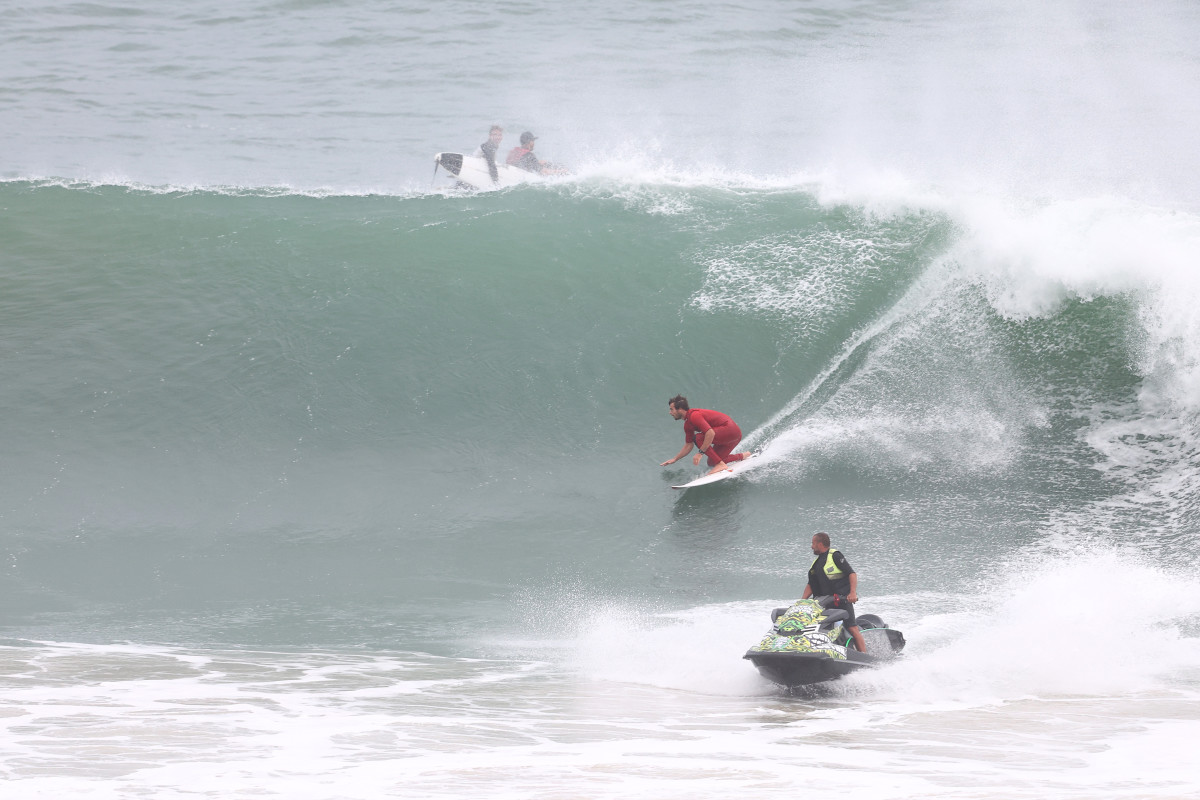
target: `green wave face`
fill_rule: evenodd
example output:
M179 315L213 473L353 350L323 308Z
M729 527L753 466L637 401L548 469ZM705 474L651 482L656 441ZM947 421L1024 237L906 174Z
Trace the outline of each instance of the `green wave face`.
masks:
M1146 406L1149 390L1168 398L1170 371L1153 361L1152 294L1099 287L1088 297L1065 281L1039 288L1016 273L982 270L979 239L947 212L916 208L884 214L819 201L808 190L632 184L598 180L475 195L316 197L275 193L156 192L110 187L2 183L6 249L0 283L8 372L2 503L15 606L29 611L101 600L134 604L152 596L181 607L223 600L276 602L501 597L548 585L666 597L796 596L811 533L827 529L854 564L869 566L873 591L902 591L922 584L909 566L934 551L941 581L966 580L1023 546L1103 514L1083 535L1115 538L1153 516L1163 531L1149 545L1171 554L1194 515L1190 412ZM689 473L688 461L659 469L682 445L681 427L665 411L676 393L732 415L764 462L743 480L681 497L663 490ZM1148 509L1108 502L1160 485L1167 475L1182 475L1184 488ZM1110 460L1118 445L1133 455L1135 467Z

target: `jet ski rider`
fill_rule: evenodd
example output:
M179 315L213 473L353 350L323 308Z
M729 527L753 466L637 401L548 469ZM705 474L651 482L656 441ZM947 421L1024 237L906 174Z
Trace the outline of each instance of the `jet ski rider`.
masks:
M834 607L845 610L850 614L845 627L853 638L858 651L865 653L866 648L852 604L857 601L857 575L841 552L831 548L831 541L827 533L819 532L812 537L812 550L815 556L808 573L808 579L801 600L814 596L820 601L836 599Z

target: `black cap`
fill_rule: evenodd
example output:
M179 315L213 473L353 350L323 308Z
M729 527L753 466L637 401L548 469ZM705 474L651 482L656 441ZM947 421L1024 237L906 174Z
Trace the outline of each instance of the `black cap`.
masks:
M526 144L537 139L538 138L531 133L532 132L526 131L521 134L520 139L521 144Z

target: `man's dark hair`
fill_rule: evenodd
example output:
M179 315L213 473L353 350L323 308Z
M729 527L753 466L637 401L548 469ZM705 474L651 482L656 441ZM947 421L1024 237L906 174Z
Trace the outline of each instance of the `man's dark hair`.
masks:
M824 532L819 532L814 535L814 538L824 546L828 548L831 544L830 538L828 534Z
M677 395L668 401L669 406L673 406L678 410L688 411L689 407L687 399L681 395Z

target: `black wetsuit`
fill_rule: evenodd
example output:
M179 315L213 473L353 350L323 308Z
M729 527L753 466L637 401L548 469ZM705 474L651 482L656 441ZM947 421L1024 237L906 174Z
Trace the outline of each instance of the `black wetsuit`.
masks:
M817 556L808 573L808 584L814 597L839 595L839 603L834 607L848 611L850 618L846 624L848 628L856 625L856 617L853 606L846 599L851 589L849 577L854 571L845 557L840 551L830 551ZM831 580L823 571L831 552L835 564L844 576Z
M497 145L489 139L480 146L483 156L488 164L489 172L493 182L498 182L499 177L495 160Z

